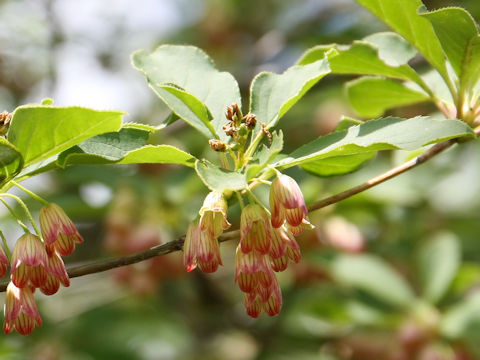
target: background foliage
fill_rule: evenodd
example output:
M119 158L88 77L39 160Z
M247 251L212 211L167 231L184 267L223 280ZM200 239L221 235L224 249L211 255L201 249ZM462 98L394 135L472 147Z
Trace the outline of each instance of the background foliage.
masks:
M45 325L26 338L16 335L0 338L0 355L14 359L283 359L391 359L403 349L415 349L419 343L428 343L422 359L437 351L446 359L480 357L480 296L477 289L480 272L479 215L480 145L471 143L455 149L402 176L352 198L312 214L317 230L305 233L299 240L305 259L281 278L285 305L279 317L251 320L244 315L241 294L232 282L233 242L221 245L225 267L211 276L200 273L185 274L177 253L116 271L73 279L71 287L48 299L39 298ZM129 54L140 47L151 50L161 43L189 43L204 49L215 60L218 69L231 71L238 80L245 104L251 78L260 70L282 71L295 62L306 49L317 44L348 43L386 28L352 1L290 1L194 0L137 1L134 9L129 1L7 1L0 1L0 108L11 111L18 105L51 96L57 105L80 105L103 109L120 109L128 112L127 120L159 126L169 113L146 86L142 77L130 65ZM187 167L141 165L134 167L113 165L109 167L77 166L36 179L31 185L50 200L59 203L78 222L87 242L79 248L69 263L79 263L108 256L128 254L179 237L200 206L207 190ZM358 107L350 108L342 84L350 78L328 76L282 119L281 128L287 134L286 152L334 129L341 114L357 116ZM354 185L414 155L405 151L382 152L359 172L333 179L319 178L292 169L289 173L299 179L308 203ZM182 122L177 122L149 139L152 144L176 144L197 157L207 156L207 142L200 142ZM429 9L450 5L465 6L477 20L480 16L480 5L474 1L424 1ZM432 108L422 104L389 111L388 115L406 117L430 113ZM10 240L17 237L5 215L1 225Z

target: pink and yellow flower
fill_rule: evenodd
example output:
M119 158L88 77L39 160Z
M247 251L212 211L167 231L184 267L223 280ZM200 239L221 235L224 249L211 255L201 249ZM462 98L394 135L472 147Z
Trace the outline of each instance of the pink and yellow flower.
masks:
M13 282L10 282L7 287L4 309L4 324L3 329L4 333L9 334L14 329L19 333L23 335L28 335L34 330L35 326L42 326L42 321L39 312L34 300L33 293L30 287L28 286L21 288L16 287Z
M257 204L248 204L242 211L241 216L240 231L241 237L240 242L242 253L248 253L254 250L262 254L267 254L270 249L272 230L270 222L270 217L264 208Z
M283 271L287 268L289 261L293 261L293 262L297 263L301 260L301 255L300 248L293 235L285 226L283 226L278 228L274 229L274 235L272 238L272 244L271 249L269 253L271 259L272 269L276 272Z
M68 275L63 261L59 255L55 252L48 255L47 268L47 278L45 283L40 288L41 292L47 295L52 295L56 293L60 287L60 283L67 288L70 284L70 280Z
M312 227L308 219L308 212L303 195L298 185L294 179L281 173L272 183L270 193L270 205L272 213L272 223L273 227L278 228L287 222L290 231L295 235L299 234L307 227Z
M46 269L47 265L47 255L44 244L38 236L28 233L18 239L12 254L11 265L11 279L16 286L22 288L28 285L35 287L39 287L43 286L47 278L47 273Z
M51 202L49 205L43 207L40 212L40 223L42 235L45 241L47 248L51 252L55 249L60 255L65 256L72 254L75 248L75 244L83 242L83 239L75 226L71 220L59 206Z
M200 223L192 223L188 228L184 244L184 265L189 272L196 268L197 266L203 271L207 273L215 272L222 263L219 244L216 238L211 237L207 231L202 231Z

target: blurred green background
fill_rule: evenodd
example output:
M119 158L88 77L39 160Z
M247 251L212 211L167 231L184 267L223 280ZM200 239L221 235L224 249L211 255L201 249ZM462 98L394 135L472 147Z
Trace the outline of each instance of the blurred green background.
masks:
M65 359L189 359L238 360L261 359L318 359L389 360L480 359L480 145L471 143L453 149L421 167L355 197L310 214L317 230L305 233L299 240L304 259L279 276L285 301L281 314L273 318L263 315L254 321L245 314L242 294L233 281L234 240L221 245L224 266L215 275L183 271L180 252L113 271L72 279L72 285L51 297L35 295L45 324L28 337L15 334L0 336L0 359ZM351 0L103 0L0 0L0 110L12 111L18 105L51 97L57 105L80 105L101 109L117 109L129 112L124 120L159 125L169 114L165 107L147 87L143 77L130 67L130 53L139 48L150 50L163 43L190 44L203 48L215 61L218 68L235 74L246 100L250 81L257 72L265 70L280 72L292 65L307 48L322 43L347 43L387 28ZM107 257L124 255L179 238L195 215L207 191L190 170L171 166L144 165L135 167L76 167L32 179L26 184L46 198L61 205L76 222L86 240L68 260L67 264L79 264ZM346 78L330 76L320 82L280 123L286 135L286 151L333 130L341 115L356 116L349 107L341 87ZM334 178L316 178L299 170L288 172L300 182L308 203L355 185L410 158L414 153L384 152L356 173ZM155 134L150 142L174 144L198 156L208 156L208 145L180 121ZM424 1L429 9L454 5L466 8L480 20L480 1ZM1 227L12 245L19 233L2 209ZM406 117L430 113L430 107L417 106L391 111L395 115ZM233 228L238 228L238 208L229 210Z

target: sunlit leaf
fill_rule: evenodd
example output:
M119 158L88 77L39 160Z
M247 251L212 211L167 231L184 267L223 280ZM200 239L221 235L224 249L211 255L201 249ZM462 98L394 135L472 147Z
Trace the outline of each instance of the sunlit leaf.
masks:
M328 158L342 156L369 153L375 151L393 149L413 150L429 144L457 137L474 137L473 130L463 122L456 120L435 120L428 117L420 117L405 119L390 117L381 119L368 121L360 125L351 127L344 131L338 131L318 138L304 145L293 152L287 157L274 164L278 168L282 169L297 165L301 165Z
M216 69L211 59L201 50L192 46L162 45L151 53L141 50L134 53L132 59L134 67L145 75L150 85L155 92L174 113L202 132L206 136L212 138L211 129L223 140L228 139L221 128L226 122L225 114L226 107L234 102L242 105L238 85L232 75L226 72L221 72ZM207 115L211 114L212 119Z
M252 82L250 92L250 112L256 115L258 121L265 124L269 128L275 126L279 120L305 93L323 77L330 72L328 61L324 60L320 60L307 65L298 65L291 67L281 74L276 74L267 72L263 72L257 75Z
M388 109L417 103L430 100L430 97L423 93L409 88L399 82L393 80L380 78L363 77L347 83L347 94L350 102L355 111L361 115L368 118L374 118L382 115Z
M27 166L44 159L48 158L76 145L89 138L101 134L119 130L121 126L123 113L116 111L99 111L78 107L57 107L37 105L28 105L19 107L14 111L8 135L8 139L18 150L22 155Z
M246 188L247 184L245 175L238 172L230 171L221 168L207 161L202 161L198 160L195 165L195 169L198 175L207 187L211 190L222 192L226 190L232 190L232 191L244 189Z
M20 171L23 165L23 160L22 156L18 150L16 149L14 145L10 143L6 140L0 136L0 181L5 179L10 178Z
M417 11L423 4L421 0L355 0L360 4L366 8L392 28L409 42L441 73L444 78L448 77L443 51L439 41L429 21L417 14Z
M480 77L480 39L477 26L474 19L465 9L451 7L429 12L424 8L420 15L430 20L446 55L460 80L461 86L470 89L477 83Z

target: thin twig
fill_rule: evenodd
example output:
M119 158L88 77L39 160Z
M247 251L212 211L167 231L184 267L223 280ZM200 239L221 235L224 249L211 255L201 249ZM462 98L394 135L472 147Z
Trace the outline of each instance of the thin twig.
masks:
M314 211L335 203L355 195L403 173L429 160L458 142L460 139L451 139L435 145L422 154L411 160L371 179L362 184L314 203L308 207L309 211ZM71 279L72 278L105 271L119 267L126 266L159 256L182 250L184 239L184 235L178 239L164 244L153 247L147 250L122 257L96 261L83 265L69 267L67 271ZM239 230L234 230L223 234L218 240L221 242L239 238ZM6 281L0 283L0 292L4 292L8 284ZM480 135L480 128L476 128L475 132L477 136Z

